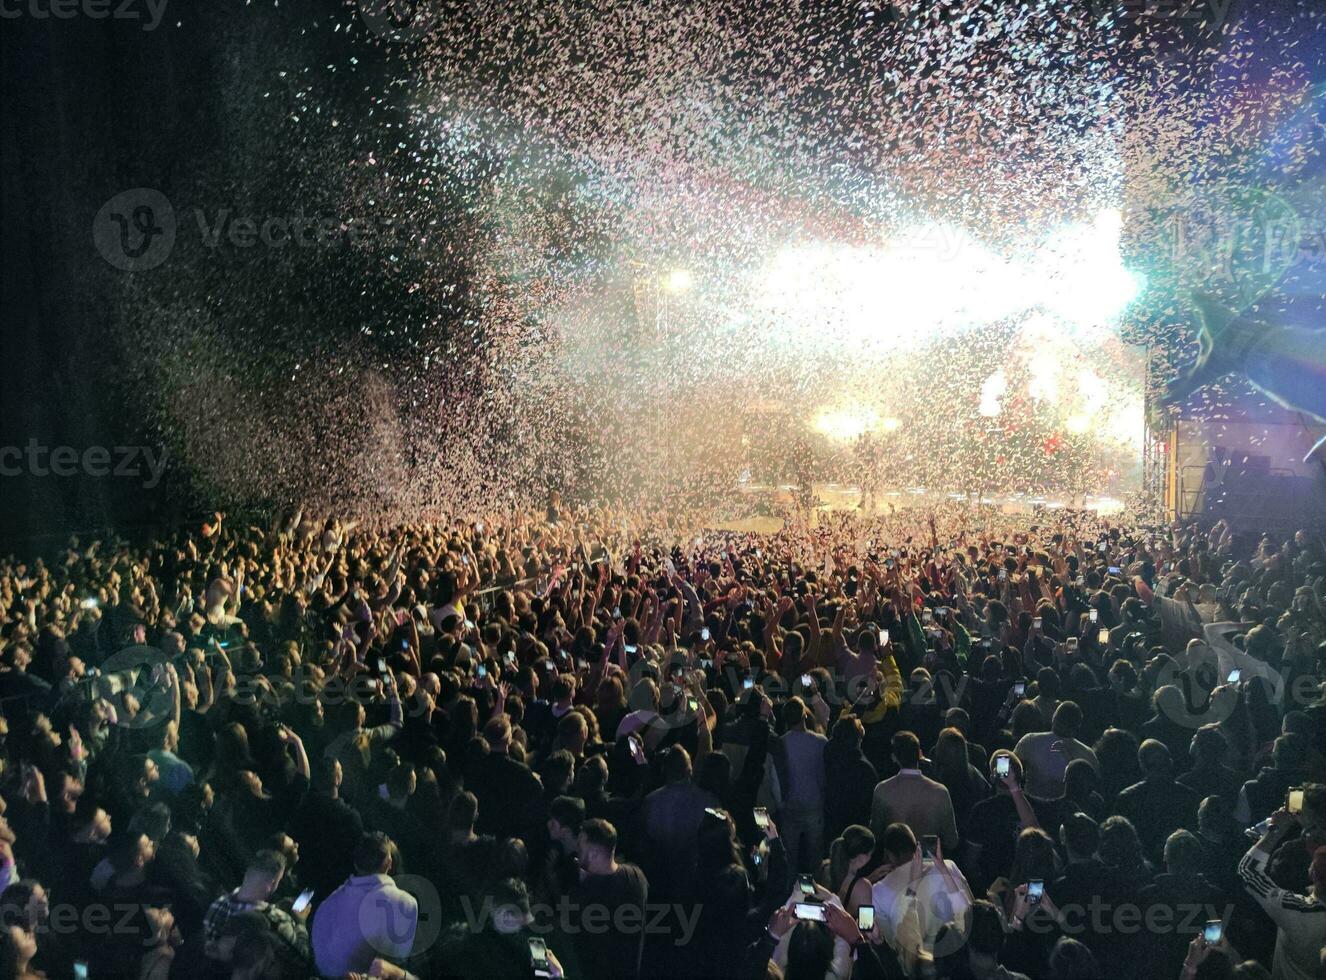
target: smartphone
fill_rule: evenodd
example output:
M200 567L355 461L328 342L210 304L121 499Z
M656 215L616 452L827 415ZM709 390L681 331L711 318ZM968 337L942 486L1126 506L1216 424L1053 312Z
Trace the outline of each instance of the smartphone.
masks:
M873 905L863 905L858 908L857 919L858 928L864 933L869 932L874 926L874 909Z
M1116 566L1109 566L1107 569L1108 574L1116 576L1121 574L1121 568Z
M803 673L800 677L800 683L805 687L810 687L813 683L813 679L809 673Z
M97 608L98 604L98 600L95 598L86 598L80 602L80 607L84 610L89 610Z
M291 909L295 913L301 913L308 907L314 894L314 889L306 889L299 894L293 903Z
M1003 568L999 569L998 578L1002 581L1007 579L1008 573L1006 569Z
M617 606L613 608L612 616L614 620L618 620L622 619L622 616L620 606Z
M627 654L635 654L638 650L638 646L629 644L624 644L624 649Z
M528 941L530 960L535 977L551 977L551 966L548 960L546 942L540 937L531 937Z
M823 922L827 921L824 906L817 903L799 902L794 904L794 915L798 920Z
M1042 627L1042 617L1035 617L1033 620L1033 627L1039 631Z
M1094 624L1098 621L1099 613L1098 609L1093 607L1089 611L1089 621Z
M746 676L743 680L743 689L748 690L753 689L754 685L754 681L753 677Z
M1110 639L1110 632L1108 628L1101 628L1098 632L1098 644L1102 646L1108 646Z
M1236 668L1230 671L1227 677L1227 683L1232 684L1240 683L1241 679L1241 670Z
M689 711L692 715L698 713L699 705L698 699L694 697L689 697L687 702Z
M922 610L922 622L929 625L933 620L933 613L928 607Z
M889 631L885 628L881 628L879 631L879 640L880 646L886 646L889 642Z
M1027 897L1029 904L1036 905L1041 901L1044 893L1044 883L1042 879L1032 879L1028 882L1027 893Z
M646 761L642 747L639 741L633 737L628 737L628 743L630 754L637 765L644 765Z
M812 876L808 874L802 874L797 876L797 882L802 895L809 898L815 895L815 886Z
M88 969L88 965L86 961L79 960L73 962L73 980L88 980L89 974Z
M508 663L515 664L517 661L516 654L514 650L508 650L506 653L505 658Z
M1012 689L1014 696L1020 698L1025 695L1026 687L1026 683L1023 681L1014 682Z
M707 642L711 639L711 632L708 627L703 627L700 634L702 641Z
M1301 788L1291 788L1288 794L1286 810L1291 814L1297 814L1302 812L1304 803L1304 790Z
M1077 637L1068 637L1065 641L1066 650L1070 652L1076 652L1079 647L1079 642Z
M1214 945L1220 943L1223 937L1223 924L1221 920L1210 920L1205 925L1203 932L1203 938L1206 945Z
M1008 776L1010 772L1010 762L1007 754L996 758L995 772L997 776L1002 778Z
M937 835L925 835L922 839L922 852L923 858L932 860L935 858L938 846L938 839Z
M384 658L378 658L376 662L378 674L385 674L387 671L387 666Z
M476 669L476 674L478 678L485 678L487 675L487 669L485 664L479 663Z

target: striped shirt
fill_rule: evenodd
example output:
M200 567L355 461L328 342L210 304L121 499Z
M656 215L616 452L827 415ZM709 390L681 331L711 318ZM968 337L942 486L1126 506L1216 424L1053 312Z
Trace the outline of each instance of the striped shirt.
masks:
M1326 904L1318 897L1300 895L1278 887L1266 872L1270 855L1257 843L1240 860L1238 872L1247 889L1278 927L1272 970L1273 980L1311 980L1322 976L1321 955L1326 943Z

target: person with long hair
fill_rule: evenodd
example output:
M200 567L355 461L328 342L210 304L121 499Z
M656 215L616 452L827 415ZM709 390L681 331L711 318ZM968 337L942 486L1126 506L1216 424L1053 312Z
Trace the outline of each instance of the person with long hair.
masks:
M948 727L941 731L931 753L932 777L948 788L958 826L963 828L972 807L990 794L990 786L982 774L971 762L966 738L957 727Z
M843 834L831 843L828 857L821 867L820 881L836 895L850 914L856 915L860 906L871 904L871 883L869 873L873 865L876 842L875 835L864 825L852 825L844 829Z

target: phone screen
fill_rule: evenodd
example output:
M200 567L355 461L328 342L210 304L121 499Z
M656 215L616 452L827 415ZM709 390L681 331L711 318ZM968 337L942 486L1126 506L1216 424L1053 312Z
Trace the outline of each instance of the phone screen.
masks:
M889 631L886 629L879 629L879 641L881 646L888 645L889 641Z
M707 642L711 639L711 631L706 627L701 629L701 637L702 641Z
M1032 904L1037 904L1043 896L1044 890L1044 885L1043 880L1037 879L1033 879L1028 882L1027 895L1028 901Z
M1302 812L1304 803L1304 790L1300 789L1291 789L1288 794L1287 807L1288 812L1292 814L1297 814Z
M872 905L863 905L858 908L858 928L863 932L867 932L874 928L874 909Z
M1110 632L1108 628L1101 628L1098 632L1097 640L1099 645L1104 646L1108 646L1110 639Z
M935 835L925 835L922 839L922 845L923 857L931 859L935 857L938 846L938 837Z
M823 922L827 921L824 907L820 904L814 903L799 902L794 905L794 913L796 918L800 920Z
M1227 679L1227 683L1236 684L1241 681L1241 669L1234 669L1229 672Z
M763 831L767 829L769 825L768 810L764 807L755 807L753 812L754 814L754 821L756 828Z
M751 677L746 677L743 681L743 688L747 690L753 689L754 685L754 679Z
M1012 689L1015 696L1020 698L1025 694L1026 686L1025 682L1016 682Z
M379 674L385 674L387 671L386 661L382 658L377 658L377 669Z
M1221 920L1212 920L1207 922L1204 928L1203 935L1204 940L1207 945L1212 945L1217 944L1221 941L1223 933L1223 924Z
M303 911L309 905L314 894L314 889L307 889L300 893L292 905L292 912L298 913Z
M809 875L803 874L798 876L798 885L803 895L809 897L815 895L815 888L813 878Z
M995 770L997 776L1002 777L1008 776L1010 771L1010 764L1008 756L1001 756L996 759L996 765Z
M542 938L532 937L529 941L529 951L531 964L537 976L550 976L550 966L547 956L547 950L545 942Z
M1099 611L1095 608L1091 608L1089 611L1089 620L1091 623L1095 623L1098 621Z
M487 675L487 667L483 664L479 664L476 669L476 673L479 678L485 678Z

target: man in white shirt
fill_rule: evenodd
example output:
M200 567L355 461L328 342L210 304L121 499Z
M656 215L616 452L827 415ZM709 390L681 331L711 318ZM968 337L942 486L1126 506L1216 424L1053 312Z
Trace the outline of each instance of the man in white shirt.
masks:
M1052 723L1052 731L1031 733L1022 736L1013 752L1022 763L1026 779L1026 793L1036 799L1051 800L1062 798L1065 790L1064 782L1067 765L1076 759L1086 759L1098 773L1100 767L1094 751L1076 738L1082 722L1082 711L1074 701L1063 701L1055 710Z
M1271 815L1271 824L1266 833L1244 856L1238 867L1239 876L1253 897L1275 923L1278 929L1271 974L1274 980L1307 980L1321 977L1322 950L1326 947L1326 855L1326 847L1318 847L1313 855L1309 875L1311 886L1308 895L1299 895L1277 887L1267 873L1267 865L1271 855L1295 823L1294 817L1282 808Z
M356 873L320 904L314 917L312 932L312 943L317 970L323 977L341 977L351 973L367 974L376 958L402 962L410 955L419 918L418 904L415 898L395 885L390 876L393 861L394 845L384 833L372 833L363 835L355 850L354 861Z
M886 828L880 842L881 850L892 869L871 887L878 935L901 955L905 966L914 965L921 950L931 950L941 927L955 922L960 930L971 903L971 894L965 878L954 863L942 858L942 845L938 845L936 856L922 853L912 832L905 824L895 823Z

